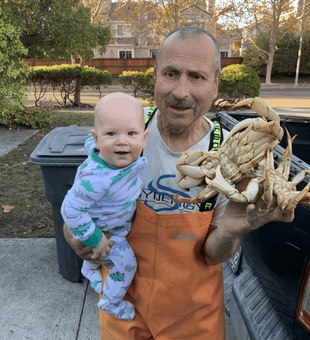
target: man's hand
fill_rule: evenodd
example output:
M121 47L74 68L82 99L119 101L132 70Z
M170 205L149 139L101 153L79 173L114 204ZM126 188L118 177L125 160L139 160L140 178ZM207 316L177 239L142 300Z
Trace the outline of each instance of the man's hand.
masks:
M260 210L253 204L239 203L229 200L226 205L223 215L221 225L215 227L211 224L209 230L203 249L204 258L207 264L214 265L223 262L229 259L238 248L243 236L250 232L255 230L268 223L278 221L289 223L294 219L294 209L284 213L280 208L276 207L268 210Z
M280 208L276 207L274 209L266 210L258 210L254 204L245 204L234 202L230 200L227 204L224 216L224 224L229 230L231 234L237 237L241 237L251 231L255 230L264 225L270 222L279 221L288 223L293 221L294 217L294 210L283 212Z
M109 254L112 246L113 244L112 240L111 242L103 233L102 238L98 244L93 249L92 247L93 255L90 257L94 260L100 259L103 260L105 256Z
M92 249L86 246L80 241L74 238L73 234L70 231L67 225L65 224L64 223L63 230L64 236L67 242L70 246L76 253L78 256L84 260L87 260L92 262L96 264L99 264L105 266L112 263L111 261L94 260L92 259L93 251ZM111 234L107 232L108 233L104 233L107 239L108 237L108 240L111 236ZM113 242L111 240L112 244L113 246Z

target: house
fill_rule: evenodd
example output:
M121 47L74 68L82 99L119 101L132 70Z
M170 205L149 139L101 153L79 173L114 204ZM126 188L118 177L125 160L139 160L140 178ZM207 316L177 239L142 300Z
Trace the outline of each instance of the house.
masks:
M100 54L98 49L95 50L95 58L155 58L158 44L162 37L156 39L155 32L152 35L150 27L143 32L143 23L150 24L151 20L148 21L147 14L142 15L139 21L142 29L135 33L129 23L122 19L121 11L130 12L125 7L129 3L123 4L116 2L110 2L106 15L106 24L110 26L111 32L113 39L109 45L107 45L107 49L104 54ZM180 11L180 23L185 26L198 26L210 31L212 34L212 18L210 14L212 8L216 0L196 0L191 3L185 8ZM217 37L221 51L221 57L231 57L236 56L232 51L232 44L233 40L227 37ZM134 1L129 4L135 6ZM149 5L155 4L150 1Z

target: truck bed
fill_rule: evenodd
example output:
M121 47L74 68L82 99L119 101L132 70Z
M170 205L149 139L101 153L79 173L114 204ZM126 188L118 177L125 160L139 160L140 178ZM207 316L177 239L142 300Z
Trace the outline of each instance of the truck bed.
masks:
M297 340L310 339L310 334L296 319L296 309L305 270L309 259L310 249L310 207L300 206L296 208L295 219L290 223L270 223L247 235L243 239L241 247L241 253L223 264L223 268L226 312L231 318L238 339L244 340L248 339L281 340L292 339ZM298 119L286 116L281 119L281 127L286 126L292 136L297 132L299 136L294 142L290 178L303 169L310 169L310 131L307 119ZM223 127L229 130L239 121L256 115L220 112L215 115L215 119L219 121ZM282 139L281 145L277 146L274 152L276 164L281 159L286 145L286 138ZM298 191L308 183L309 177L297 186Z

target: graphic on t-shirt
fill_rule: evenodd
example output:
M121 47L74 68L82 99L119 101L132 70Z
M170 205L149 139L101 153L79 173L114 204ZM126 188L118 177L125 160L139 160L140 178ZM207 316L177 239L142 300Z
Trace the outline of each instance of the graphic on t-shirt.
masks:
M143 187L142 194L143 199L144 198L141 202L156 212L168 211L172 211L176 210L175 212L180 209L185 209L186 212L194 210L194 207L198 204L192 204L177 202L173 201L173 196L180 191L178 191L169 187L164 185L166 179L175 178L175 174L164 175L159 177L155 185L153 180L148 183L147 189ZM183 197L191 197L185 193L181 193ZM155 208L154 205L160 205L160 208Z

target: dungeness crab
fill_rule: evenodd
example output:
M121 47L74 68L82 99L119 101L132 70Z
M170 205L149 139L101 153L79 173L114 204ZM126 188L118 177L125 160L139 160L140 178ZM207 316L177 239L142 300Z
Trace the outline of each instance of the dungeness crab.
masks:
M234 201L249 203L255 203L257 207L263 210L267 210L273 208L277 205L282 211L288 211L295 208L297 204L310 206L310 195L309 190L310 186L310 182L299 192L292 190L293 186L297 186L308 175L310 175L310 170L308 169L303 170L298 173L288 182L292 153L292 144L295 137L291 138L287 129L286 128L288 144L286 149L276 169L274 166L274 162L273 151L268 152L266 157L258 163L252 171L245 176L245 178L250 178L250 183L242 193L241 193L225 181L226 186L221 186L221 192ZM219 171L215 180L222 182L223 180L221 173Z
M204 202L219 192L226 194L225 187L226 183L232 185L240 181L261 161L266 158L267 150L272 151L275 146L279 144L283 136L283 130L280 125L280 119L277 113L271 108L270 108L260 97L246 99L234 106L241 106L246 104L250 104L254 110L262 117L245 119L234 126L234 127L228 134L219 148L211 151L197 150L187 151L182 154L176 165L177 169L176 180L181 188L190 188L196 186L206 186L196 197L191 199L182 197L178 194L174 195L174 200L179 202L192 203Z

